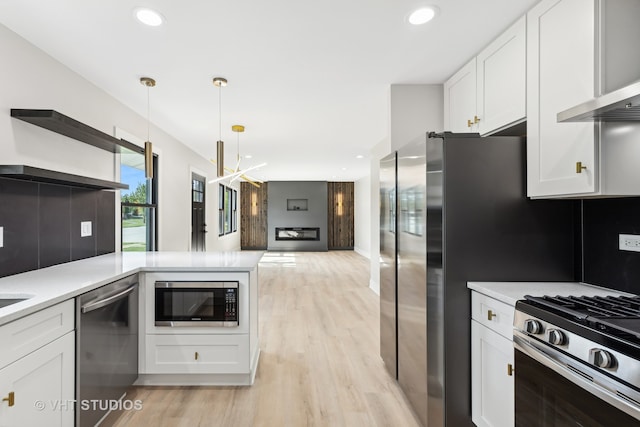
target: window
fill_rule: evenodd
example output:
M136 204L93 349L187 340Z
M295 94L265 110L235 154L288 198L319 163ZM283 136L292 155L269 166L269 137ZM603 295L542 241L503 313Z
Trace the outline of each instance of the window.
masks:
M146 179L144 171L144 158L143 154L122 148L121 155L121 182L129 185L129 190L121 190L121 214L122 218L121 239L121 251L157 251L157 187L158 163L156 154L154 157L154 178Z
M220 183L219 188L219 236L225 235L237 231L237 191Z

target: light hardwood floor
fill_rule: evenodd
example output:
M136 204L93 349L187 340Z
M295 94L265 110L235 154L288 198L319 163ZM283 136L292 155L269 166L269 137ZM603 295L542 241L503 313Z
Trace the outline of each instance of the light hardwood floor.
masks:
M326 252L266 253L259 267L259 315L261 356L254 385L245 387L138 387L129 399L141 399L143 410L124 412L113 424L118 427L155 426L179 427L212 426L220 427L269 426L381 426L419 426L400 389L387 373L379 356L379 323L378 296L369 289L369 261L355 252L347 251Z

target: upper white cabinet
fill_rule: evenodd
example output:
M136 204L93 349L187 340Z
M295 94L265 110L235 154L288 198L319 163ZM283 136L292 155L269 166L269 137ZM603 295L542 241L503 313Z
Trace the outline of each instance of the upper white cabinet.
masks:
M483 135L521 121L526 118L526 17L524 16L519 20L481 52L477 57L477 104L478 132Z
M632 195L640 193L640 188L632 184L640 179L637 166L633 165L634 154L628 144L612 141L617 137L616 126L590 122L572 122L558 123L556 114L639 78L637 52L628 51L637 39L637 25L626 25L620 18L632 16L635 23L640 17L638 2L618 0L543 0L527 14L527 147L528 197L591 197Z
M477 116L476 111L476 58L473 59L444 83L444 130L458 133L463 132L476 132L475 125Z
M594 97L595 33L595 0L543 0L527 14L528 36L527 133L528 197L590 193L596 192L598 171L596 130L593 123L557 123L557 113ZM576 170L579 161L581 170Z
M475 132L486 135L524 120L526 116L526 18L522 17L447 81L444 85L445 130L456 132Z

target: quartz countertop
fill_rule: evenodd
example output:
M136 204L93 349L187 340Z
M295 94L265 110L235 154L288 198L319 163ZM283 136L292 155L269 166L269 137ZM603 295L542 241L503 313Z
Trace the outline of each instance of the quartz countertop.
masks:
M0 308L0 325L69 299L124 277L141 272L152 271L182 271L186 272L201 271L213 272L220 271L255 271L263 254L261 251L234 251L230 252L123 252L103 255L0 278L0 298L14 298L27 297L27 300Z
M538 296L550 295L551 296L581 296L632 295L627 293L579 282L468 282L467 287L478 292L513 306L515 306L516 301L523 299L525 295Z

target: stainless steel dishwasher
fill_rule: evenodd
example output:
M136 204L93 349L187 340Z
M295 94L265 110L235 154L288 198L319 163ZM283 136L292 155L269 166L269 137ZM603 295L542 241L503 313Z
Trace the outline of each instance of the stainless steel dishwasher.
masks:
M132 275L103 286L76 298L76 427L90 427L101 423L111 409L118 408L118 402L138 377L138 275Z

